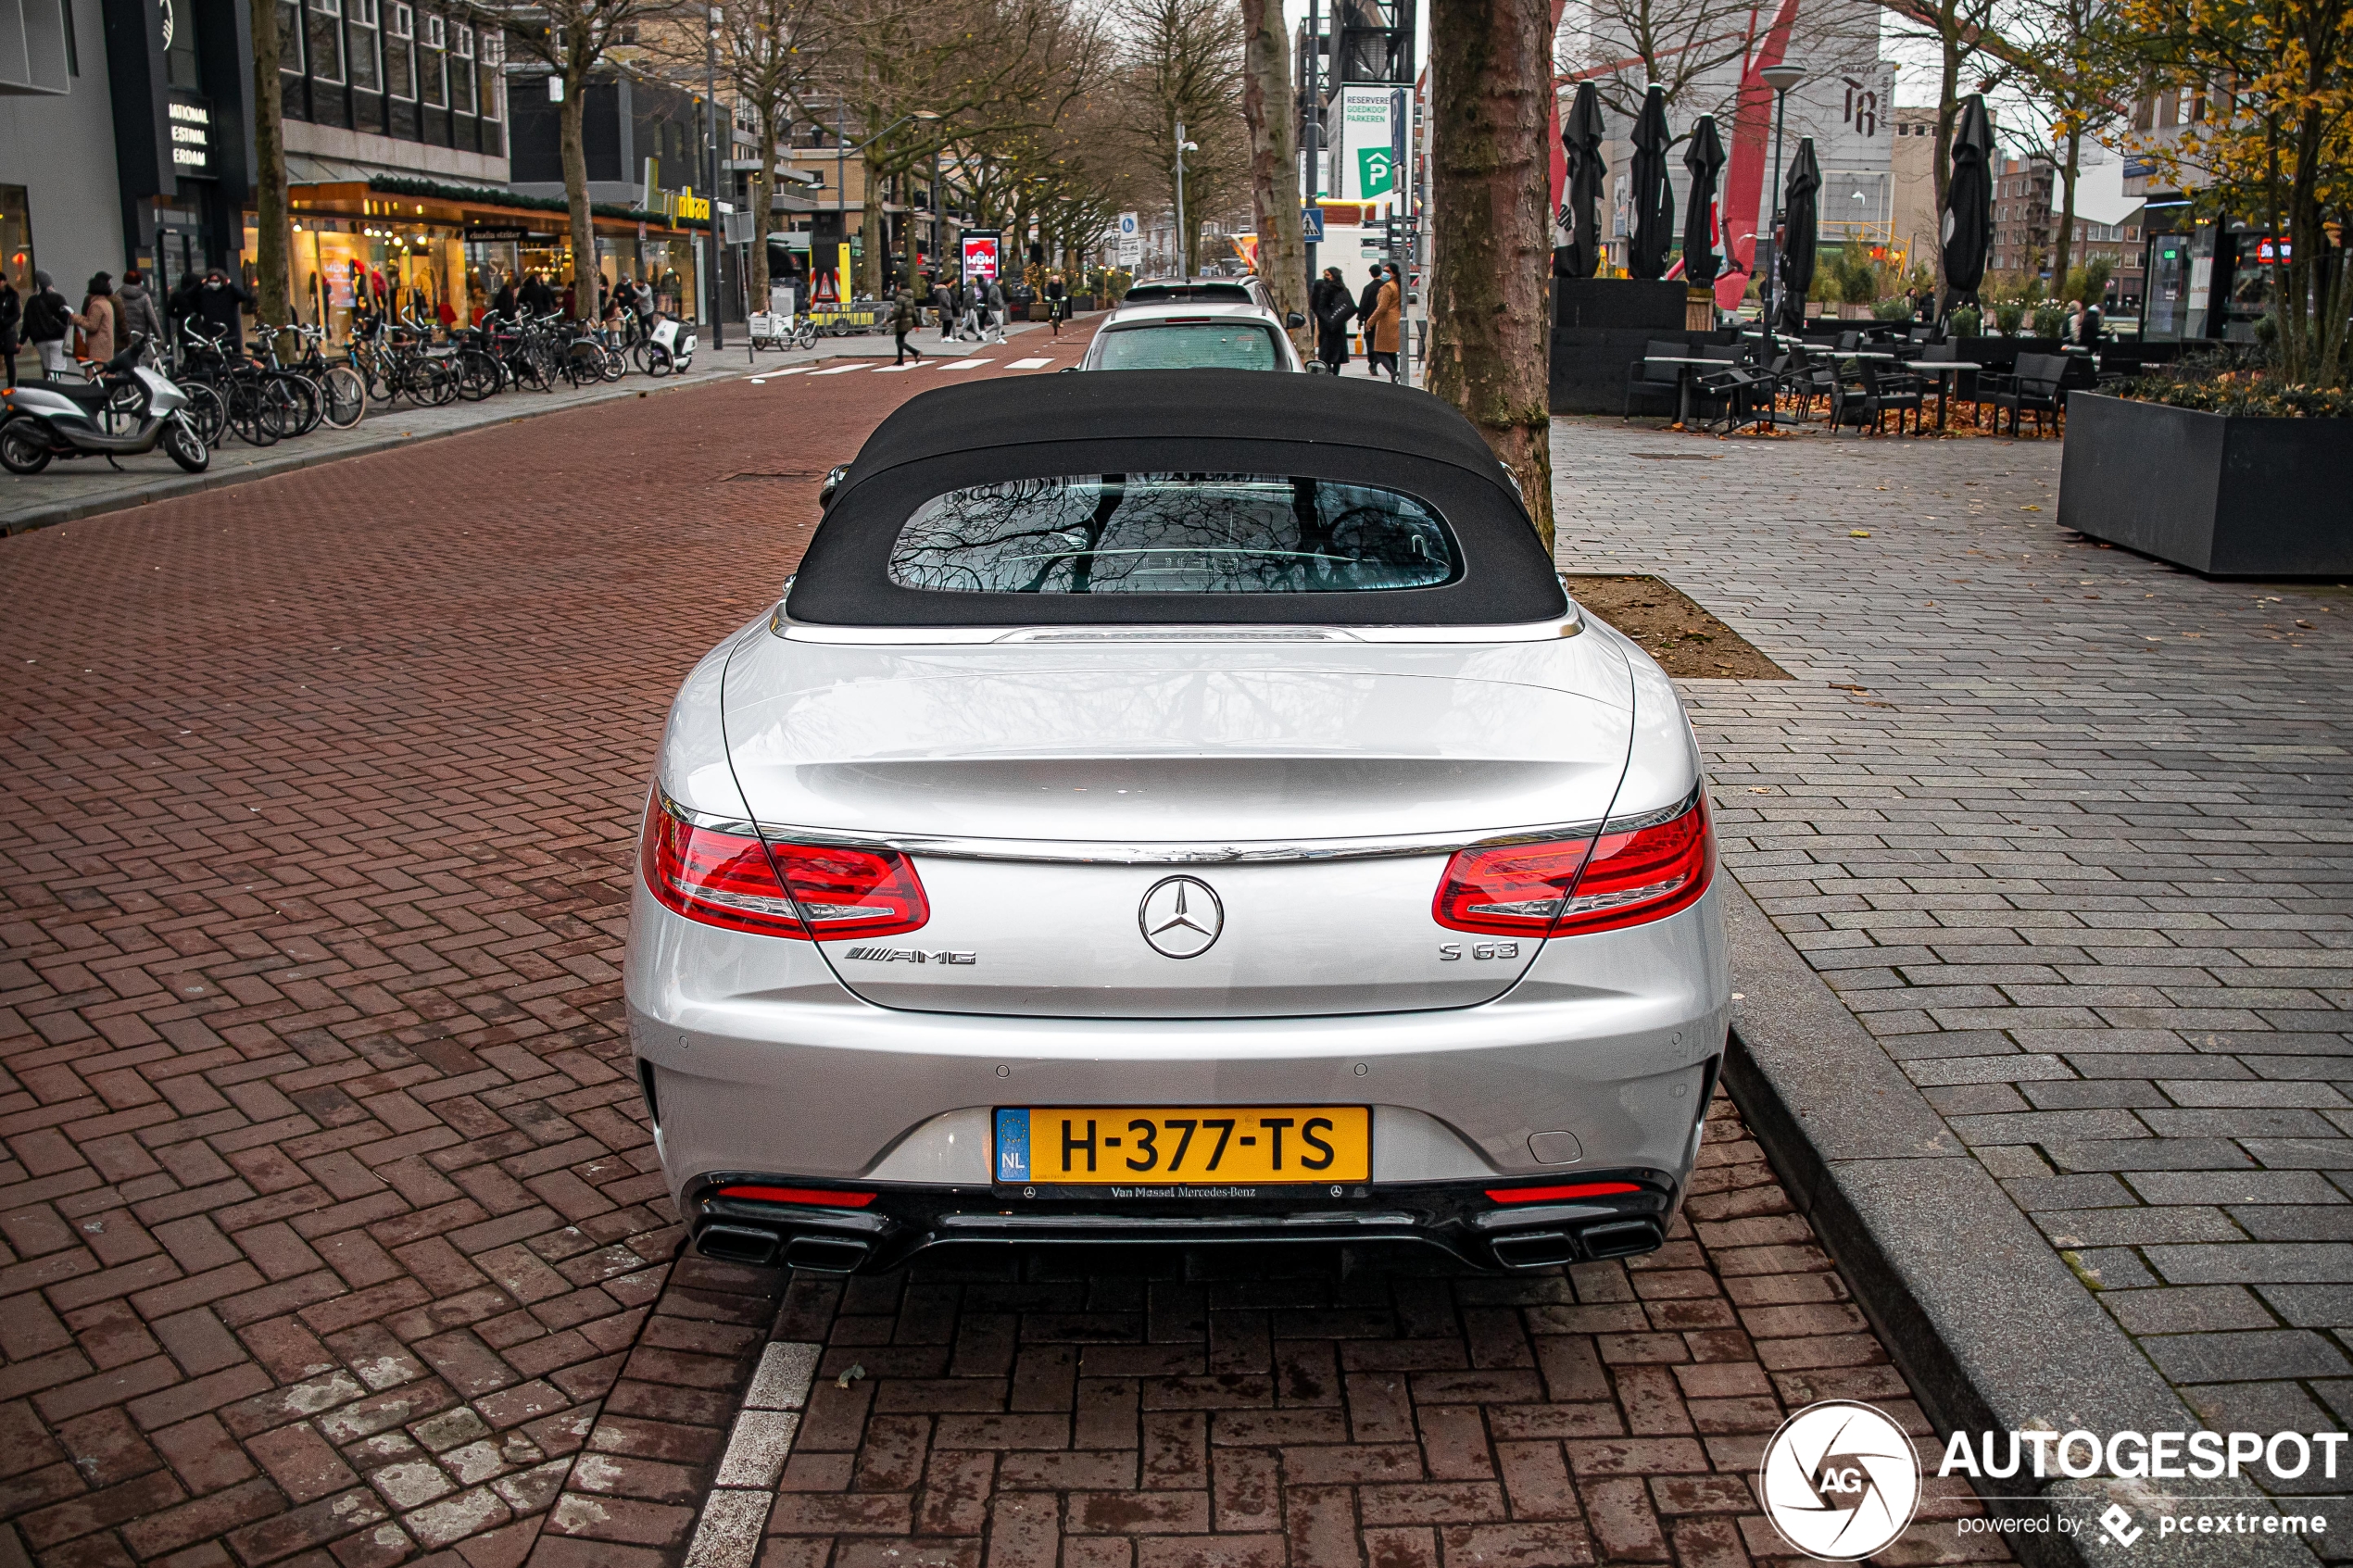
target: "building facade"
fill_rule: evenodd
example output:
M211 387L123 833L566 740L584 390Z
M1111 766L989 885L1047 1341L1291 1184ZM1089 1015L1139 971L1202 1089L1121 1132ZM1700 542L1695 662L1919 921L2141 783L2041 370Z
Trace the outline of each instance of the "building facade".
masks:
M0 269L21 296L29 293L35 270L48 271L78 308L88 275L101 270L120 273L126 254L121 209L113 197L117 179L114 112L106 44L107 7L102 0L0 0L0 36L12 30L20 50L0 49Z
M1942 211L1937 199L1935 169L1935 140L1937 109L1909 107L1895 109L1890 174L1894 192L1893 251L1899 253L1905 266L1924 266L1935 271L1942 237Z
M2004 157L1997 159L1993 195L1994 228L1987 270L1994 273L2037 275L2048 270L2056 227L2052 200L2056 181L2054 169L2046 161Z

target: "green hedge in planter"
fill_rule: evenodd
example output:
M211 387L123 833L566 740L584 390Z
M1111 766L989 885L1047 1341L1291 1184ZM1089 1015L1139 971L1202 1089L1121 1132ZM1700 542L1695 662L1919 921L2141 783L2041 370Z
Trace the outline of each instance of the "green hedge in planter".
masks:
M2188 378L2156 376L2140 378L2118 388L2119 395L2129 399L2226 415L2244 417L2353 419L2353 390L2282 383L2259 372L2224 372L2215 375Z

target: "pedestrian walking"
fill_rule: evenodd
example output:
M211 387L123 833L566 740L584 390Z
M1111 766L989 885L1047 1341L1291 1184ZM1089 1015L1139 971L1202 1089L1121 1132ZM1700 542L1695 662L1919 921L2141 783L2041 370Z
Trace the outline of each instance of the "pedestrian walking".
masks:
M1007 300L1000 281L992 276L985 283L985 319L988 326L984 335L985 342L993 332L995 342L1000 345L1006 342L1006 329L1009 318Z
M953 337L955 305L953 291L945 274L934 277L928 300L936 314L941 341L949 341Z
M116 295L120 328L126 343L132 333L145 333L150 354L159 351L167 340L163 322L148 287L145 271L135 267L127 270Z
M494 313L503 318L513 318L519 307L519 296L512 273L505 273L499 286L493 295L491 307Z
M1338 375L1350 359L1346 328L1357 311L1339 268L1328 266L1311 290L1310 307L1317 330L1317 358L1328 373Z
M243 357L243 313L256 304L253 293L219 266L210 269L194 293L192 313L198 320L220 334L225 349L233 357Z
M1401 318L1401 295L1395 269L1391 266L1380 280L1374 308L1366 318L1368 362L1371 371L1377 375L1385 370L1392 383L1401 382L1398 361Z
M21 327L22 300L13 283L4 272L0 272L0 367L4 367L5 385L13 388L17 384L16 363Z
M1067 287L1062 273L1050 273L1045 288L1052 336L1059 340L1061 323L1068 314L1069 299Z
M32 275L33 291L21 308L21 327L24 339L34 346L45 379L57 379L64 376L72 364L66 342L72 326L72 314L69 302L56 289L50 274L37 270Z
M981 295L976 284L969 280L961 283L959 289L960 309L957 336L962 339L978 340L983 334L981 320Z
M1354 313L1358 331L1363 339L1362 345L1369 362L1373 350L1371 337L1371 319L1378 305L1383 278L1383 265L1376 261L1370 270L1370 279L1357 297Z
M918 364L925 358L908 342L908 334L920 325L920 314L915 296L912 289L902 286L895 293L890 324L896 339L897 358L894 364L904 364L909 355L912 355Z
M82 332L82 357L103 365L114 358L118 325L111 274L102 271L90 278L82 310L71 315L72 325Z
M553 292L542 275L534 270L527 276L519 295L521 305L535 316L545 316L554 312L556 302Z

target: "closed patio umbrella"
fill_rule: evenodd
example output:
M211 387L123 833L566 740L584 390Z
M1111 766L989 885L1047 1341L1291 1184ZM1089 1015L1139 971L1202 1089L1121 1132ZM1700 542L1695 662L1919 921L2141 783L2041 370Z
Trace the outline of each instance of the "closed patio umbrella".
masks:
M1667 118L1664 88L1655 83L1649 87L1631 138L1635 148L1630 172L1634 220L1627 264L1630 277L1655 281L1664 274L1673 239L1674 213L1668 156L1673 138Z
M1801 138L1788 174L1783 197L1786 232L1779 256L1782 291L1779 330L1793 333L1804 330L1806 297L1816 271L1818 193L1822 180L1812 137Z
M1952 166L1942 227L1942 253L1946 287L1939 318L1948 314L1959 298L1975 299L1985 271L1991 232L1993 135L1982 95L1972 95L1964 100L1951 151Z
M1567 241L1555 250L1554 275L1579 279L1592 277L1601 260L1599 202L1605 172L1602 153L1604 127L1597 89L1592 82L1579 82L1562 138L1568 166L1563 224Z
M1718 178L1727 158L1712 115L1702 115L1694 124L1682 160L1691 178L1685 210L1682 247L1685 278L1691 285L1703 287L1711 284L1722 270L1722 259L1715 248L1718 239L1715 210Z

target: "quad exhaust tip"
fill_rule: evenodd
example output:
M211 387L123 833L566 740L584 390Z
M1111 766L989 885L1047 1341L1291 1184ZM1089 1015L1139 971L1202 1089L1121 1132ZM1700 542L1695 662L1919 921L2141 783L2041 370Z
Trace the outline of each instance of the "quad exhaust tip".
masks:
M1527 1232L1498 1236L1491 1245L1499 1264L1513 1269L1538 1269L1585 1261L1599 1261L1632 1256L1655 1250L1663 1243L1662 1234L1654 1223L1642 1218L1594 1224L1574 1234L1562 1231Z

